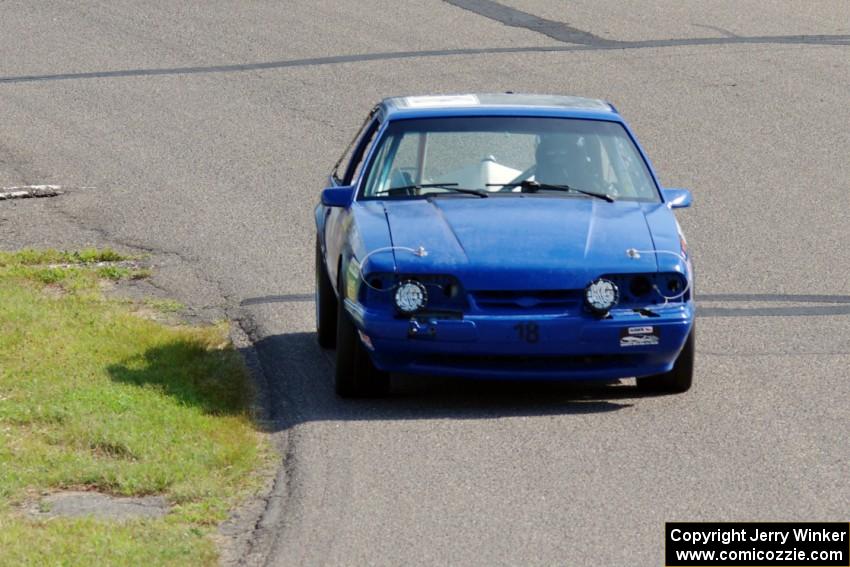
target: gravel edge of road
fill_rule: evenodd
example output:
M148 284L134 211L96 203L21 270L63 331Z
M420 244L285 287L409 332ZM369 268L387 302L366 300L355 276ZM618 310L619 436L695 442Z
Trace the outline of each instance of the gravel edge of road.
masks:
M231 318L230 340L242 355L256 388L256 394L253 408L254 420L271 438L271 445L278 454L272 461L275 465L260 473L262 477L262 488L255 494L232 511L229 518L219 526L220 565L228 567L263 566L267 564L276 540L274 529L281 520L287 497L287 485L286 456L288 444L287 430L279 426L279 420L275 420L273 411L274 395L251 336L251 322L242 317Z

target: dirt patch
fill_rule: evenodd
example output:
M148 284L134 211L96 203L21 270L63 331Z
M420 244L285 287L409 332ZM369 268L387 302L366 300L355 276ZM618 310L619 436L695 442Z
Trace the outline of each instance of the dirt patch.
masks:
M63 287L57 284L47 284L42 288L42 293L46 296L54 299L58 299L67 295L67 293Z
M30 516L39 519L47 519L61 517L92 517L100 519L117 520L123 520L139 518L152 518L161 517L168 513L169 507L165 498L158 496L136 497L118 497L95 492L65 491L50 494L31 505L27 510Z

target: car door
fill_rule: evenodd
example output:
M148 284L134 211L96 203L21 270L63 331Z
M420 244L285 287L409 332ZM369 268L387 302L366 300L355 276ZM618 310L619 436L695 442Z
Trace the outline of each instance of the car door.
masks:
M376 107L369 115L363 126L336 165L330 177L331 186L338 187L358 184L364 162L375 139L380 126L380 122ZM324 233L323 237L326 264L329 276L333 282L337 281L338 260L345 244L345 240L351 220L350 208L334 207L323 207L323 213L325 220L323 224Z

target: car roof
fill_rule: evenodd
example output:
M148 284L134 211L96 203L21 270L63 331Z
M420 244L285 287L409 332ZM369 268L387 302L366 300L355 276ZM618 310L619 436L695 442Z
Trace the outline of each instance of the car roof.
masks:
M412 118L499 115L497 116L542 116L588 118L620 121L620 117L614 106L604 100L562 95L499 93L493 94L466 94L444 95L406 96L385 98L379 106L385 120Z

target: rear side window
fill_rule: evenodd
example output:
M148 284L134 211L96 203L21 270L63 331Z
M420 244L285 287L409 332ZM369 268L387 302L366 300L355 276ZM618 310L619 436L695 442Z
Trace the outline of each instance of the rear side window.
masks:
M363 138L360 143L362 145L353 157L347 168L345 178L345 184L350 184L354 180L358 178L362 169L366 157L378 131L379 123L375 120L364 134Z
M345 151L338 161L333 171L333 175L337 182L343 185L349 185L359 174L363 163L364 157L368 154L368 150L373 142L380 123L374 116L376 112L372 111L355 137L349 144Z

